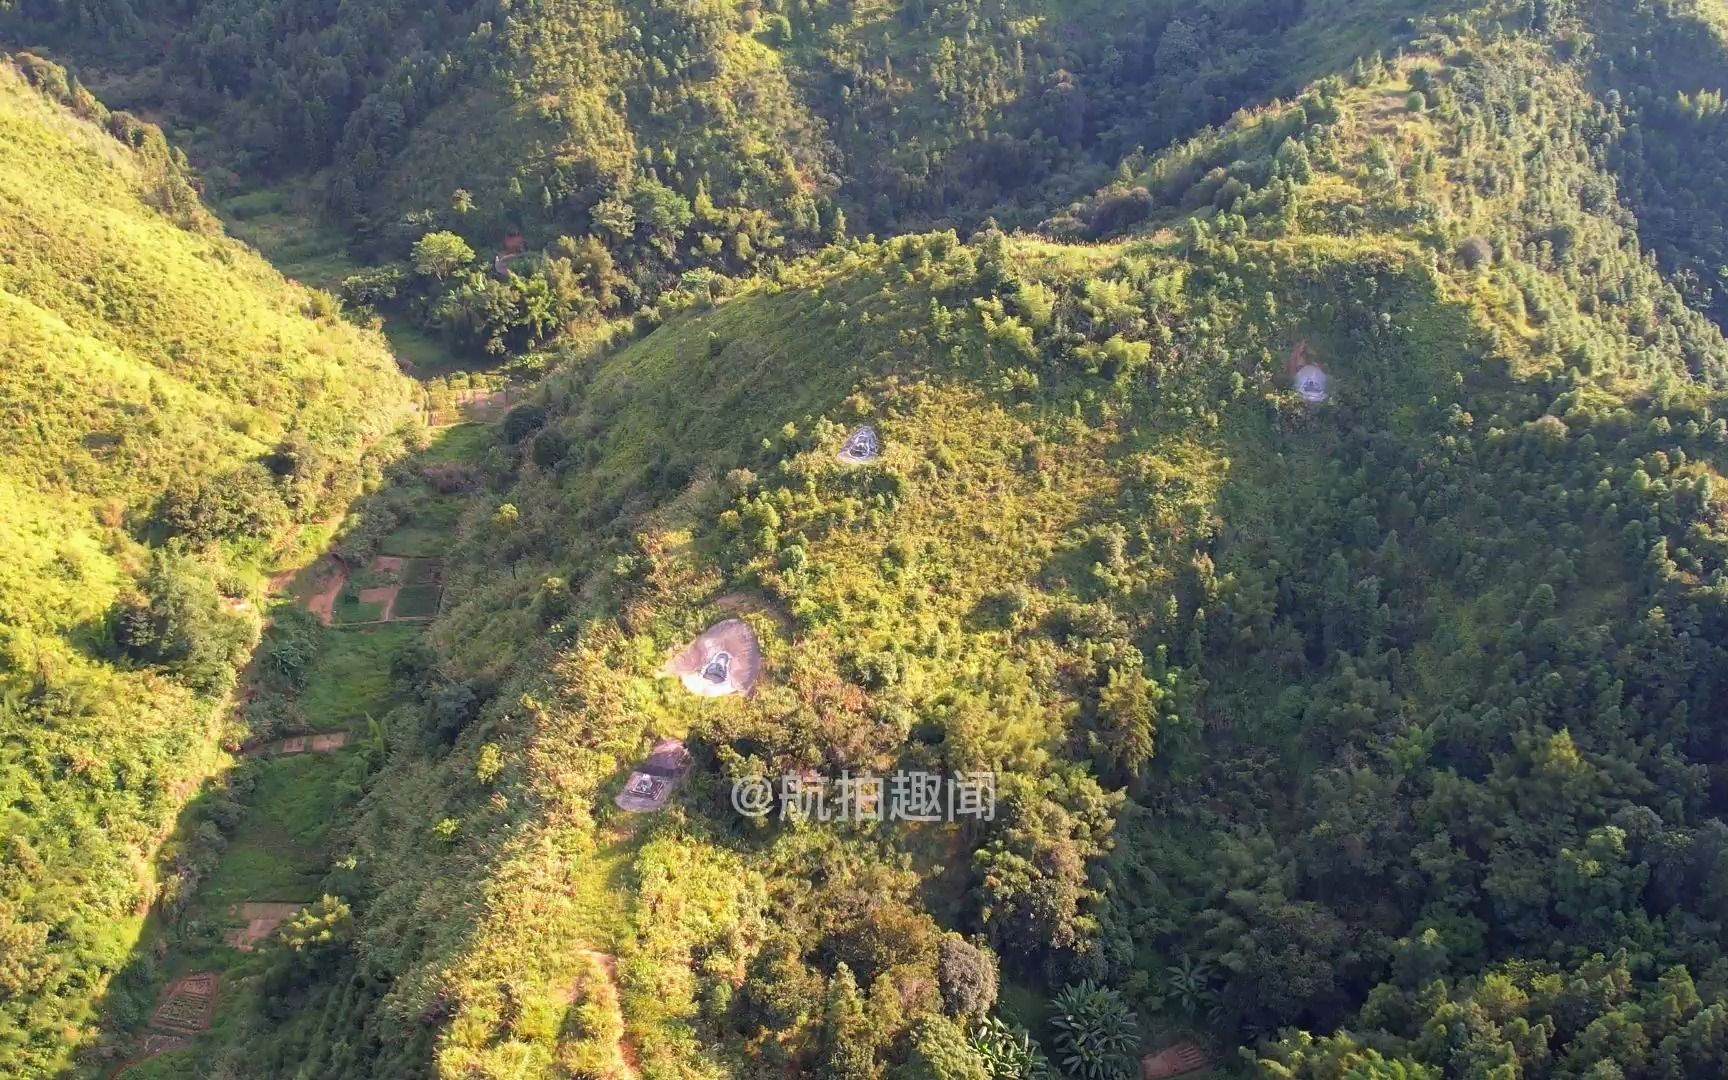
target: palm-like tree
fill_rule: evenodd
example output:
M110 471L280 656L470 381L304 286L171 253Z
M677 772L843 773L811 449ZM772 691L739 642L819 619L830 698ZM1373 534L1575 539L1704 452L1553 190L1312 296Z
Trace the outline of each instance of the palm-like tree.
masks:
M1059 1062L1067 1073L1076 1080L1123 1080L1133 1073L1133 1055L1139 1044L1138 1022L1132 1011L1115 990L1099 986L1088 980L1063 989L1054 1000L1056 1014L1052 1019Z
M1182 956L1178 963L1166 967L1165 999L1172 1002L1186 1015L1195 1016L1216 1001L1216 993L1211 984L1214 972L1210 964L1205 961L1196 961L1187 956Z

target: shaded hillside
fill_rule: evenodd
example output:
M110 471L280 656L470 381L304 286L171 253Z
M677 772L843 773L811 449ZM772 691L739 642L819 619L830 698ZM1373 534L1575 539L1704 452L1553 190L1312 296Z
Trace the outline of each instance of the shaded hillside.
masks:
M155 856L177 814L215 764L219 709L256 634L256 574L290 526L339 512L360 484L366 451L409 415L409 389L378 339L334 318L334 300L286 282L251 252L224 237L192 188L184 162L151 126L104 108L59 69L27 55L0 59L0 424L8 436L0 485L0 785L6 849L0 868L0 1071L10 1076L50 1075L91 1037L92 1010L129 954L143 914L158 897L171 906L213 854L191 843L159 869Z
M1407 39L1418 5L1390 0L1347 4L1333 0L1210 0L1203 4L905 3L687 3L545 0L509 5L452 0L430 5L218 2L187 8L160 0L24 0L0 30L27 45L45 39L107 78L108 90L132 106L167 112L213 160L246 177L297 177L318 172L328 210L355 228L363 251L374 259L398 259L429 229L454 229L485 255L518 230L536 251L566 237L596 236L632 283L615 301L628 311L692 268L743 276L844 233L973 224L992 212L1007 220L1033 220L1051 203L1097 187L1121 161L1226 118L1236 109Z
M1035 1076L1022 1024L1067 1071L1130 1076L1130 1054L1184 1034L1209 1044L1218 1060L1274 1076L1610 1076L1711 1076L1728 1067L1728 957L1724 957L1728 564L1721 485L1728 345L1647 255L1601 148L1615 121L1562 40L1537 32L1521 10L1426 26L1396 63L1367 62L1145 162L1035 235L925 234L839 245L720 296L705 286L667 295L661 326L613 354L575 357L502 425L491 517L470 524L429 653L398 672L417 700L385 721L390 754L327 884L352 902L356 925L316 966L279 952L266 1009L217 1062L247 1075L446 1076L592 1075L636 1056L645 1075ZM992 771L996 814L956 824L748 821L730 805L735 777ZM699 699L656 675L668 654L727 616L743 616L761 638L766 681L753 698ZM651 820L617 814L611 799L656 737L685 737L697 767L676 807ZM857 468L835 460L847 431L867 422L885 441L880 461ZM593 972L595 950L616 955L623 1030ZM1291 374L1316 360L1330 376L1326 402L1304 402Z
M1728 317L1728 220L1723 218L1725 188L1720 163L1728 153L1728 121L1724 120L1723 94L1728 91L1728 10L1713 2L1668 5L1660 15L1652 5L1581 4L1575 15L1552 29L1583 33L1598 92L1617 118L1607 158L1622 179L1628 203L1637 211L1640 235L1659 252L1691 301L1723 324Z

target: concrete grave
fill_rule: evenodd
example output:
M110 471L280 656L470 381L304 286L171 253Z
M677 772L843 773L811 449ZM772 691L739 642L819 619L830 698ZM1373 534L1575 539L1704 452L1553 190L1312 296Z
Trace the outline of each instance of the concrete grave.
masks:
M845 464L856 465L864 464L877 460L881 452L881 440L873 426L865 425L853 431L844 442L838 455L838 460Z
M674 791L689 771L691 759L682 742L676 739L661 739L655 746L651 754L632 771L624 788L615 799L617 805L628 812L639 813L655 812L664 808Z
M761 663L760 649L754 630L743 619L731 618L715 624L669 660L661 674L678 677L686 689L700 696L714 697L751 692L760 673Z

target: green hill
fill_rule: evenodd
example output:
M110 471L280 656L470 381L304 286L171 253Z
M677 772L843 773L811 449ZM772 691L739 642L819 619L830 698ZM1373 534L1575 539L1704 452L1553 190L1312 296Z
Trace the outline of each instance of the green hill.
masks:
M1105 182L1115 168L1249 105L1405 40L1418 5L1392 0L1348 4L1333 0L1209 0L1203 3L906 2L782 3L539 0L509 5L447 1L427 5L215 2L191 7L162 0L21 0L0 33L26 46L46 40L99 76L105 94L130 107L164 113L202 152L215 176L313 180L329 213L352 228L356 250L371 261L400 260L428 229L453 229L487 258L515 231L537 252L565 237L595 236L631 283L605 305L634 310L691 270L745 276L843 233L972 225L989 215L1024 222Z
M246 1075L425 1076L1033 1076L979 1013L1026 1027L1070 1075L1131 1075L1127 1054L1193 1037L1224 1067L1274 1076L1692 1076L1728 1069L1724 790L1728 552L1721 497L1728 345L1645 246L1619 186L1634 150L1572 5L1541 4L1424 23L1395 61L1368 60L1148 159L1033 233L931 233L844 243L726 291L694 286L663 297L658 328L614 352L573 357L502 424L492 486L454 554L444 613L383 729L390 748L328 882L355 914L317 955L280 951L252 1022L216 1060ZM730 805L736 777L994 773L994 816L951 823L747 820ZM709 624L736 615L752 623L766 659L763 685L749 698L699 699L658 675L664 659ZM663 735L686 738L697 765L674 809L643 819L612 808L631 766ZM835 459L847 431L868 422L884 439L880 461L854 468ZM1328 400L1305 403L1292 384L1293 355L1326 368Z
M257 630L258 578L292 525L338 513L360 482L362 457L410 413L409 385L377 338L335 319L332 299L285 281L254 254L224 236L196 195L183 160L153 127L104 108L54 66L27 55L0 59L0 419L7 437L0 482L0 782L6 851L0 870L0 1073L46 1076L86 1039L111 975L128 961L147 907L189 889L210 854L191 844L158 865L156 854L181 808L215 767L226 697Z

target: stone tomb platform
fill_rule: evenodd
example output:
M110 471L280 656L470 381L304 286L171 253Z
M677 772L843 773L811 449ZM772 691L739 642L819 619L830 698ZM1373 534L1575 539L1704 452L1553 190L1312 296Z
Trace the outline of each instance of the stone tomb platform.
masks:
M614 800L620 808L632 813L651 813L663 809L676 788L688 772L691 764L690 755L680 740L667 738L656 743L651 753L631 774L623 790Z
M1297 341L1287 361L1287 368L1293 386L1304 400L1311 405L1317 405L1325 402L1329 395L1329 376L1324 368L1314 356L1309 344L1305 339Z
M836 458L841 462L850 465L861 465L877 460L881 452L881 441L876 429L868 424L850 432Z
M661 673L678 677L687 690L702 697L716 697L739 693L749 693L754 687L761 671L761 652L754 630L742 619L732 618L716 623L668 661Z

